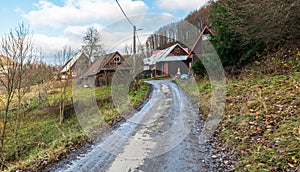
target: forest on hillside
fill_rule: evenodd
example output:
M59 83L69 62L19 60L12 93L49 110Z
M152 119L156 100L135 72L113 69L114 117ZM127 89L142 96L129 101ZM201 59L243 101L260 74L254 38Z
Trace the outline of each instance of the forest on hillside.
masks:
M147 56L151 56L151 52L154 50L159 49L164 49L176 43L180 43L181 44L185 47L192 47L195 42L198 35L205 26L209 26L210 24L208 16L209 16L209 12L212 6L208 4L208 5L198 10L196 10L192 12L184 19L180 21L172 23L166 25L161 27L158 31L149 36L145 44ZM183 45L183 43L185 43L188 45Z
M228 66L242 66L259 58L265 52L271 50L275 51L280 45L285 44L292 46L299 46L300 34L300 18L299 11L300 1L294 0L281 1L279 0L266 0L262 1L246 0L220 0L216 2L211 1L200 9L192 12L184 19L175 23L168 24L162 27L148 38L145 46L148 57L150 56L152 51L156 49L163 49L177 42L182 44L185 43L184 47L192 47L195 40L195 36L198 36L199 32L206 26L212 29L215 35L212 39L214 47L218 53L225 68ZM203 67L199 61L194 68L196 73L202 71ZM192 24L196 28L197 34L194 29L189 29L186 23Z

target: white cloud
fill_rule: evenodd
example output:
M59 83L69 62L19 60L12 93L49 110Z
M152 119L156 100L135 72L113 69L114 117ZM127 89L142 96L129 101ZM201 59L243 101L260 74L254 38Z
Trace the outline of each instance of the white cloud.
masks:
M133 39L132 41L133 28L124 17L118 6L114 0L65 0L65 4L62 6L55 5L47 0L40 0L36 5L37 9L23 14L23 17L25 17L35 29L36 33L44 33L42 34L34 34L35 46L43 50L43 55L47 57L48 61L53 62L53 55L65 45L71 46L75 50L81 49L82 44L82 38L88 27L96 27L100 32L102 39L101 43L105 50L123 50L125 45L132 46ZM141 42L144 42L148 35L152 33L165 24L178 20L170 13L156 14L145 14L148 9L144 2L131 0L119 0L120 4L126 12L132 22L139 28L143 28L144 29L138 32ZM112 23L104 28L102 21L107 21Z
M133 28L128 23L125 19L123 19L115 22L104 28L100 30L100 33L103 39L102 40L103 45L106 50L110 50L111 48L115 49L114 48L127 45L131 46L133 41ZM152 33L157 30L164 25L177 20L176 18L171 15L165 14L147 14L143 15L140 15L132 17L130 19L137 27L138 31L136 33L140 38L140 42L143 43L145 42L145 35L151 36L150 35L150 33Z
M133 28L128 23L126 19L122 19L114 22L109 25L105 27L98 25L100 24L83 25L79 25L67 26L64 30L64 37L65 37L64 41L55 39L52 41L47 42L49 47L52 43L54 44L58 41L66 43L71 45L76 48L80 48L82 44L82 39L88 27L93 27L97 28L100 33L101 38L101 42L100 42L105 50L123 50L125 45L132 46ZM167 13L162 14L150 14L134 16L129 19L139 28L143 28L143 30L137 31L140 39L140 42L144 43L146 38L152 33L162 26L173 21L179 20ZM62 37L58 38L62 40ZM62 47L62 44L58 45ZM50 39L53 37L49 37Z
M164 10L170 10L168 11L177 10L191 11L197 9L198 9L208 2L208 0L174 0L157 0L156 3L156 5L160 8Z
M55 54L58 51L62 49L66 44L66 46L70 46L73 48L71 49L76 49L80 48L81 44L73 41L72 41L65 37L52 37L42 34L34 34L33 37L36 48L41 49L43 53L43 55L47 56Z
M56 5L48 0L41 0L35 5L38 9L30 11L27 13L23 13L22 16L28 20L32 26L42 26L59 27L64 25L85 24L97 21L97 20L108 21L115 20L119 18L124 18L124 17L115 1L113 0L67 0L63 6ZM125 0L119 0L121 6L125 9L128 16L146 13L148 11L148 7L145 3L141 1Z
M85 33L89 27L94 27L100 31L102 27L100 25L96 24L91 24L93 25L73 26L69 26L64 29L64 35L60 36L50 36L43 34L34 34L33 37L36 47L41 48L45 54L52 54L56 51L62 49L63 46L68 45L66 46L71 46L73 50L80 49L82 44L82 39Z
M89 27L93 27L97 29L100 32L102 28L103 27L97 24L91 24L93 25L89 25L73 26L67 26L64 30L64 35L70 39L72 41L74 41L81 42L84 35Z
M174 18L175 16L170 13L165 12L160 15L170 17Z

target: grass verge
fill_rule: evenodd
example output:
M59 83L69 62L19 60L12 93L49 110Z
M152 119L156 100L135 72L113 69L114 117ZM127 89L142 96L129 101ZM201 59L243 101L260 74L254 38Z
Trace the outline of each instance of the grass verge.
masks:
M4 153L5 153L7 169L4 171L15 171L19 170L30 171L39 171L46 166L62 158L72 151L74 151L86 143L89 139L82 130L79 124L71 104L72 88L67 88L68 104L72 107L68 109L67 117L63 124L59 126L59 110L56 104L58 95L54 94L48 96L48 101L37 106L24 116L22 117L19 137L18 137L20 152L20 156L19 160L14 160L14 154L13 129L11 124L8 125L7 134L5 141ZM120 115L113 105L111 97L111 87L109 86L95 88L95 96L103 116L103 120L108 126L117 121L120 117ZM129 98L132 106L135 107L142 103L150 92L150 85L146 83L141 83L141 84L137 91L130 91Z
M269 53L257 61L244 67L239 75L233 76L228 76L226 94L226 105L222 120L215 133L217 140L216 146L217 152L225 154L222 158L222 163L229 164L237 171L300 171L300 87L300 52L298 48L285 47L275 52ZM211 87L208 78L202 78L198 83L198 89L190 89L187 85L184 89L193 94L199 94L200 109L205 119L210 109L210 99Z

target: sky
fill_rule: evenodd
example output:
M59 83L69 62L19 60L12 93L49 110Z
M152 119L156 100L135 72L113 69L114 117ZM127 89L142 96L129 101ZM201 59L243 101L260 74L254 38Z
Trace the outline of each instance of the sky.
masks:
M65 45L70 46L75 50L79 50L82 45L82 38L88 27L94 27L98 29L102 38L101 44L107 52L122 48L126 45L131 46L133 32L133 28L125 18L115 0L8 0L0 0L0 12L1 20L0 35L8 34L10 30L15 28L19 23L23 22L28 25L32 33L35 47L41 50L44 55L49 59L56 52L62 49ZM171 22L174 22L184 18L192 11L198 9L204 5L209 0L119 0L120 4L132 23L141 31L136 31L139 36L139 42L143 43L148 36L160 27Z

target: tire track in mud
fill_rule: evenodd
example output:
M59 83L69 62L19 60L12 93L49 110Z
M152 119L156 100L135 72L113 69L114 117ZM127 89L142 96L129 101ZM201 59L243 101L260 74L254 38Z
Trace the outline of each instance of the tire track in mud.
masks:
M158 81L147 81L153 86L153 90L148 101L141 110L128 119L117 128L106 135L101 142L95 144L86 152L80 154L66 165L55 166L49 171L110 171L114 172L125 171L140 171L151 172L164 171L168 172L185 171L214 171L214 166L211 157L212 152L209 143L201 141L203 123L199 118L196 108L192 104L188 97L184 94L178 86L169 80L162 80Z

